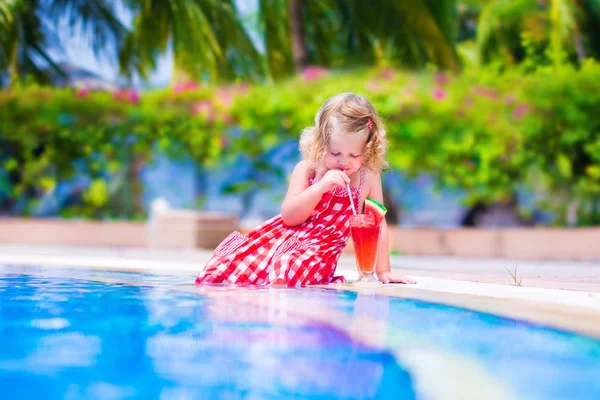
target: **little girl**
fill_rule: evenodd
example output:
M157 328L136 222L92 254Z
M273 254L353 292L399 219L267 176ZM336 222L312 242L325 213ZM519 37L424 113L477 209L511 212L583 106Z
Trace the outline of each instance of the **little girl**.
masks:
M349 217L353 212L346 184L351 186L351 194L358 210L362 210L363 199L369 197L383 203L382 187L380 173L385 166L386 134L379 116L370 102L364 97L349 93L343 93L330 98L322 105L315 118L315 126L304 129L300 138L300 149L305 159L297 164L292 174L288 190L281 209L281 214L267 221L244 235L236 231L229 235L214 251L214 255L197 278L196 283L227 283L239 285L263 285L280 284L290 287L302 285L321 284L344 281L343 276L334 276L339 257L350 236ZM381 282L415 283L409 279L390 271L388 226L383 221L377 260L376 273Z

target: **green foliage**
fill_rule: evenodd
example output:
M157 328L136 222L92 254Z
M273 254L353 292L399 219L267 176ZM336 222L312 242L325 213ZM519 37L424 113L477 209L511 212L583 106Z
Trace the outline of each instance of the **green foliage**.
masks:
M600 56L600 7L597 0L550 0L546 1L524 0L490 0L483 8L477 24L477 38L480 60L483 64L495 64L505 67L520 63L532 55L528 52L534 48L541 60L559 65L569 62L580 66L588 58ZM526 41L521 40L526 36Z
M141 99L137 93L124 91L113 94L101 92L77 92L71 89L55 89L33 86L18 88L0 93L0 165L7 173L10 189L6 202L13 204L23 197L29 201L25 213L30 212L43 195L55 187L50 183L72 178L77 171L93 178L93 185L82 195L84 203L75 205L73 210L65 210L67 214L88 217L140 217L142 212L139 202L141 191L134 166L149 160L155 147L173 156L190 155L200 164L215 163L220 152L222 127L225 117L213 89L203 89L185 93L157 92ZM124 186L134 193L117 196ZM107 181L123 183L118 186L107 185ZM124 202L125 195L133 198Z
M522 135L527 144L527 150L524 154L525 162L536 177L535 188L550 195L546 204L558 215L558 223L569 223L567 213L569 206L576 205L580 224L600 224L600 216L598 208L600 201L600 116L597 111L600 107L600 98L597 93L599 82L599 65L589 62L578 71L571 67L548 67L540 69L523 87L523 91L536 94L530 97L529 104L533 111L524 120L522 126Z
M46 50L47 44L56 42L56 32L67 29L71 35L86 37L98 58L117 59L120 72L128 78L136 74L146 79L156 66L157 57L171 48L174 60L175 80L182 74L193 79L214 82L231 82L237 79L256 80L282 79L309 65L320 65L330 67L350 67L389 64L420 67L430 63L446 69L459 69L455 46L457 33L456 0L382 1L357 0L350 2L328 0L301 2L296 12L290 11L290 1L259 0L255 27L248 27L234 0L128 0L120 2L100 0L16 0L7 2L0 0L0 79L9 74L11 82L33 76L37 82L47 82L47 68L65 74ZM123 26L118 17L120 7L133 17L131 27ZM293 43L307 55L294 63ZM296 40L292 39L292 26L297 26Z
M457 188L466 192L468 202L491 202L511 199L518 190L528 189L557 216L556 224L570 224L568 215L575 213L579 225L599 224L598 207L600 200L600 97L600 66L590 61L580 68L558 65L532 66L526 75L516 69L500 74L492 70L470 70L459 76L436 72L410 73L388 69L369 69L345 73L328 72L318 79L294 78L277 84L219 87L199 87L181 91L172 89L143 93L140 99L136 93L84 93L35 87L18 87L0 94L0 163L10 179L0 177L0 191L8 188L12 201L25 197L33 204L59 182L73 176L76 162L94 181L82 196L83 202L64 211L71 216L97 217L140 217L139 190L135 165L149 161L157 149L173 156L189 155L199 164L207 167L224 162L239 154L244 154L262 171L270 171L263 155L275 146L297 138L303 128L313 123L315 112L326 98L343 91L354 91L368 96L385 120L390 144L388 158L391 167L411 176L426 173L435 178L440 186ZM134 191L125 203L114 180L125 182ZM240 182L225 189L237 193L254 190L252 182ZM231 134L231 128L241 129L241 135Z

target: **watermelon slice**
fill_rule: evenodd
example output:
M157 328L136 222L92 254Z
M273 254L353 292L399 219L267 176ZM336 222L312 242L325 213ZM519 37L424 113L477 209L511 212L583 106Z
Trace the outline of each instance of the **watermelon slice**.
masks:
M374 216L375 222L377 224L381 223L385 216L387 212L387 208L381 203L371 198L367 198L365 201L365 214L369 214Z

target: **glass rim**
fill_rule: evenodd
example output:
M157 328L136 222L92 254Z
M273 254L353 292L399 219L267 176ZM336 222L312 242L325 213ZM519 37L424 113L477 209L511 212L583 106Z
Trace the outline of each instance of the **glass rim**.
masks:
M375 218L373 215L369 214L352 214L349 219L349 222L352 226L353 222L370 222L375 223Z

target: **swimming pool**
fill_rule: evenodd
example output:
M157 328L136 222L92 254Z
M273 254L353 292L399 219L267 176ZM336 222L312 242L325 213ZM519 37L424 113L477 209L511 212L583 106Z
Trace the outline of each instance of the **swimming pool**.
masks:
M458 308L417 301L375 295L367 290L357 293L317 288L281 289L199 288L189 284L189 277L89 271L1 268L0 273L0 386L4 398L182 398L269 399L292 398L319 399L332 398L355 399L464 399L468 398L505 399L590 399L600 397L600 341L594 339Z

